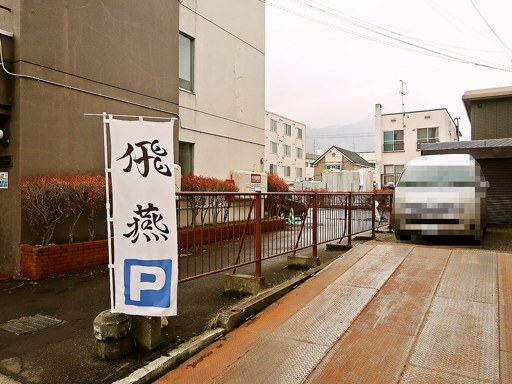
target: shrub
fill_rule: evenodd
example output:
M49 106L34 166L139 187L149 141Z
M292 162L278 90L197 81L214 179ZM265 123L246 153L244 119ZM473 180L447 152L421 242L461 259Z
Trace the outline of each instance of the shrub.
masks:
M45 175L30 178L23 180L20 185L21 189L21 204L28 217L28 221L34 232L40 236L42 245L48 245L53 235L57 223L65 214L65 210L62 205L65 200L65 188L64 184L58 177L54 176Z
M93 240L94 232L94 227L98 209L105 200L105 180L104 176L88 175L52 176L44 175L24 179L21 183L21 201L23 210L33 231L40 236L42 245L48 245L52 239L56 225L63 217L70 218L70 226L68 236L69 242L73 242L75 229L80 218L86 209L88 210L89 232L89 240Z
M285 180L276 175L272 173L267 173L267 181L268 183L267 188L268 192L287 192L289 188L289 187Z
M89 241L92 241L94 239L96 220L98 211L100 207L104 206L106 201L105 188L105 177L102 175L89 175L84 177L87 188L87 197L85 203L88 209L88 223Z
M233 184L229 182L215 178L211 177L188 175L182 179L181 184L181 190L184 191L211 192L236 192L240 189Z
M211 218L213 223L217 223L219 214L224 210L228 213L232 200L225 195L212 195L202 194L200 195L187 196L187 202L192 212L191 225L195 226L196 217L200 214L201 224L204 225L208 212L211 212ZM205 192L237 192L239 189L232 183L211 177L188 175L182 179L181 186L182 191ZM223 220L227 221L227 215L225 215Z

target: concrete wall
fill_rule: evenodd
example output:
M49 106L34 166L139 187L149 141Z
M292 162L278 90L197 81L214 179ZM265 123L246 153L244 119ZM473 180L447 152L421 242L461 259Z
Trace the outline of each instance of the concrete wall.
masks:
M194 174L217 177L223 179L228 178L230 170L236 169L256 171L263 171L264 144L265 16L265 4L257 0L238 1L234 0L184 0L180 6L180 31L194 39L194 87L192 92L180 90L180 115L182 119L181 141L194 144Z
M306 180L306 153L305 149L306 139L306 125L298 122L270 112L265 112L265 161L264 170L269 172L271 163L277 165L277 175L286 181L291 183ZM278 146L277 154L270 153L270 141L276 142ZM284 135L284 123L291 125L291 136ZM288 178L284 176L284 166L290 166L292 172ZM277 131L273 132L270 128L271 123L271 119L277 121ZM285 156L283 145L290 145L290 156ZM302 129L302 138L297 138L297 128ZM302 149L302 156L297 158L297 148ZM296 171L297 167L302 169L302 176L298 176Z
M18 248L20 243L34 241L34 236L22 219L19 194L19 182L24 177L41 174L102 173L104 169L102 120L98 117L85 117L83 113L107 113L155 116L171 116L147 108L105 98L101 94L172 112L178 113L178 2L156 0L149 3L132 0L125 0L121 8L118 1L110 0L84 2L76 0L22 0L2 3L13 8L10 12L0 10L0 18L3 28L11 28L14 35L15 72L87 90L92 93L83 92L28 78L17 77L15 81L13 106L9 119L10 143L7 148L0 147L0 155L12 155L14 167L0 170L9 172L10 185L8 190L0 190L0 208L4 214L0 226L0 271L13 272L19 268Z

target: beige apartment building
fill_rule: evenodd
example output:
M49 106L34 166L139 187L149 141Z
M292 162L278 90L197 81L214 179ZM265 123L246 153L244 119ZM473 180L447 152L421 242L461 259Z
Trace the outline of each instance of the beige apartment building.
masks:
M2 52L8 73L0 67L0 128L4 134L0 148L0 172L8 176L8 184L0 190L0 208L2 212L0 223L0 273L14 273L19 267L19 247L21 243L36 243L22 216L19 183L26 176L45 174L104 173L103 134L101 117L84 117L85 113L103 113L171 117L178 112L179 98L178 64L179 2L163 0L143 1L134 0L118 1L86 2L75 0L4 0L0 12ZM175 137L177 141L178 131L176 126Z
M258 0L184 0L179 2L180 28L179 36L180 70L179 113L181 117L180 144L180 163L183 175L192 174L228 179L230 170L263 171L263 160L265 151L265 124L264 120L265 86L265 3Z

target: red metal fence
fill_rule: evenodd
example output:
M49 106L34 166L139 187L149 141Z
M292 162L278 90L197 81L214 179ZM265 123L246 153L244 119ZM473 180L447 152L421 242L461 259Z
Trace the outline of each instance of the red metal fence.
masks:
M311 192L289 193L222 193L182 192L177 194L178 238L179 260L179 281L183 282L250 264L255 264L255 277L261 277L261 264L263 260L311 248L311 258L317 258L317 247L324 243L347 239L349 246L353 236L371 230L374 237L377 227L389 224L393 194L388 192L358 193Z

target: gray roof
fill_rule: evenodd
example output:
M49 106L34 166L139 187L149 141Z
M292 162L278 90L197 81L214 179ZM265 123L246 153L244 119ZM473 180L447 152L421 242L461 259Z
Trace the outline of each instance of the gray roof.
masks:
M324 158L327 153L333 148L334 148L340 152L351 162L356 165L362 166L364 167L373 168L373 166L358 154L349 150L335 146L333 146L330 148L321 155L314 163L315 165L320 159Z
M433 143L429 143L421 144L421 151L444 150L471 149L482 148L491 148L508 147L512 147L512 138L502 138L500 139L493 139L479 140L465 141L447 142Z

